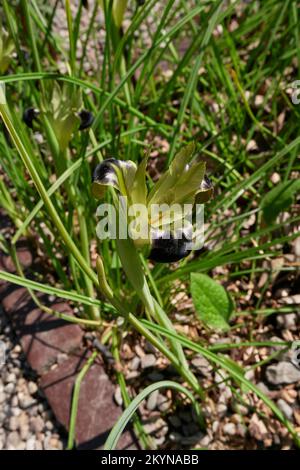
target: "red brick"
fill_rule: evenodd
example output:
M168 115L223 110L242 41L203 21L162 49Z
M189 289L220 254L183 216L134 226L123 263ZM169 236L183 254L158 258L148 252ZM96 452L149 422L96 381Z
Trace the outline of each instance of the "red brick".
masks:
M111 429L116 422L122 411L115 403L113 399L114 387L104 370L101 364L97 363L93 364L83 379L80 390L76 427L76 442L79 449L95 449L101 447L104 443ZM68 430L69 425L71 402L74 383L79 372L83 366L87 358L87 352L82 352L81 356L72 356L54 369L43 375L41 379L41 386L52 409L58 421ZM127 449L137 449L136 445L130 433L127 431L122 436L119 443L118 448Z

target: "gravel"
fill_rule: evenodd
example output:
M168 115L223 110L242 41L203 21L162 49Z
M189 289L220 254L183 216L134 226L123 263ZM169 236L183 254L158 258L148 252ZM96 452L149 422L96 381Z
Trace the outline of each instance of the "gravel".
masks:
M236 434L237 431L236 426L234 423L229 422L224 425L223 430L224 434L232 436Z
M150 394L147 401L147 408L149 411L153 411L156 408L158 400L159 392L160 391L156 390Z
M266 377L269 383L273 385L287 384L291 384L300 381L300 370L295 367L292 363L284 361L275 364L273 364L267 367L266 372Z
M57 450L65 447L65 440L62 432L57 424L47 403L38 392L38 386L35 380L34 374L27 364L24 358L21 347L17 342L6 318L2 312L0 312L0 340L2 347L5 351L5 359L0 365L0 449L7 450L44 450L42 449Z
M279 399L277 402L277 405L278 407L282 412L288 420L292 420L293 416L293 410L289 404L284 400L283 399Z
M153 367L156 363L156 358L154 354L147 354L141 358L141 365L142 369L147 369L145 368Z

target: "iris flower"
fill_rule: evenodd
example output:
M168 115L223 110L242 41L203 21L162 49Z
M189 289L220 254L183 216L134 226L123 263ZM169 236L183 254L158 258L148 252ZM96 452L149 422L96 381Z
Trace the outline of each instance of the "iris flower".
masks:
M186 204L192 212L196 204L202 204L211 198L213 191L212 183L205 174L206 168L204 161L191 161L196 147L193 143L180 150L173 160L168 169L152 187L149 191L146 180L147 157L146 156L138 166L132 161L125 161L112 158L106 159L95 168L92 181L92 191L94 196L99 199L103 198L107 187L113 187L123 196L127 198L127 207L135 205L145 208L142 219L139 217L139 233L143 232L143 236L139 238L135 232L135 222L131 218L132 214L128 210L127 217L130 227L130 235L137 247L148 246L150 254L148 258L158 262L173 262L188 256L192 227L181 223L183 218L187 215L182 209ZM149 229L145 233L140 230L142 224ZM153 211L153 207L160 207L159 211Z

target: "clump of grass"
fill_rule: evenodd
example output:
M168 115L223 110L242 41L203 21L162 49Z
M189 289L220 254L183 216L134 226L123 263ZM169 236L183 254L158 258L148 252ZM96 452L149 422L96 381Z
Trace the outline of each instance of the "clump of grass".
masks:
M262 260L276 256L296 237L300 216L291 209L284 223L277 217L266 223L265 195L274 187L270 177L276 171L284 183L299 173L297 158L300 141L297 128L299 109L290 102L287 89L298 73L299 64L297 7L295 1L232 2L228 5L220 1L193 2L148 0L141 6L129 1L126 9L116 13L117 2L95 2L85 22L86 11L82 2L72 9L69 0L64 3L68 42L62 43L54 26L59 1L50 9L35 2L21 1L19 10L5 0L0 8L3 21L0 32L0 84L5 83L7 104L0 104L0 112L3 122L0 137L1 168L0 185L0 205L16 227L12 240L1 239L1 247L14 256L18 270L18 276L0 272L0 278L25 286L42 309L34 291L40 291L68 299L80 306L81 316L76 321L102 334L107 320L110 327L105 339L118 358L123 333L134 328L169 359L199 402L205 397L205 392L189 368L186 351L199 352L217 367L224 368L233 380L233 387L238 391L243 384L260 398L289 430L298 446L299 439L291 424L272 401L254 385L217 349L211 351L205 341L201 345L175 332L172 320L171 291L179 284L187 290L190 276L194 272L211 274L216 267L229 267L231 277L255 281L262 270ZM208 226L205 236L205 249L179 262L175 269L173 264L152 264L130 247L123 252L112 240L98 240L96 236L96 202L91 193L91 177L95 166L110 156L139 163L145 150L160 151L163 146L167 148L166 167L170 165L178 149L190 141L197 141L197 150L205 159L215 190L214 198L207 204L205 215ZM56 286L26 279L16 256L16 245L23 236L33 236L56 278ZM89 52L99 41L99 17L106 28L98 64L92 63L88 73L84 65L90 62ZM134 259L144 286L143 294L126 267L128 260ZM131 404L125 378L119 371L117 376L126 406ZM150 445L137 418L134 425L144 448ZM22 118L29 109L39 110L27 128ZM250 230L244 237L243 226L253 213L256 219ZM83 110L94 117L83 130L81 119ZM260 303L251 305L252 314L259 312ZM95 253L101 253L97 274ZM147 310L152 314L151 322L143 317ZM124 319L121 329L116 327L120 316ZM288 204L295 200L296 192L288 198ZM72 433L76 421L73 413L71 421ZM106 198L110 202L114 196L108 191ZM126 30L123 18L131 20ZM250 338L246 346L258 343ZM21 30L16 26L21 22L25 27Z

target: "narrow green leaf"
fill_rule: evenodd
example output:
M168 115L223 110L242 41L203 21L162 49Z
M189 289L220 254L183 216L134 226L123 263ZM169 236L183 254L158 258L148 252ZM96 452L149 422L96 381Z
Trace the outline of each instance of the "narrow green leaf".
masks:
M273 223L278 215L285 210L287 210L293 202L295 196L300 190L300 182L299 178L294 180L287 181L280 183L268 192L263 198L261 204L264 219L267 224Z
M112 429L106 441L104 446L104 450L111 450L115 449L118 441L121 436L124 429L133 416L137 409L140 405L143 400L150 394L156 390L164 388L170 388L175 390L186 395L191 401L199 418L199 423L201 419L198 405L190 391L181 385L175 382L171 381L162 381L150 385L147 387L135 397L127 408L121 416L115 425Z

